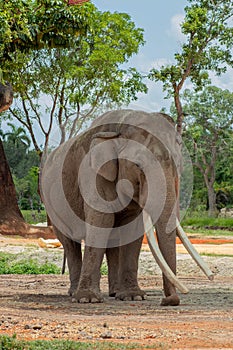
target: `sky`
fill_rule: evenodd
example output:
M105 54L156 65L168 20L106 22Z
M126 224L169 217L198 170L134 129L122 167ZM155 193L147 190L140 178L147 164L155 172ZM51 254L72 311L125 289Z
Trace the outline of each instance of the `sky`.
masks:
M131 58L128 65L135 68L142 73L148 73L152 67L159 69L160 65L165 65L174 62L174 52L180 52L181 45L185 38L181 33L180 26L185 14L184 8L189 4L187 0L95 0L91 0L99 10L103 11L118 12L124 12L129 14L137 27L144 29L144 33L145 45L140 48L139 53ZM138 109L150 112L156 112L165 107L168 114L172 100L165 99L166 93L163 91L161 83L157 83L147 80L148 94L138 94L138 100L130 103L129 108ZM212 74L212 84L224 89L228 89L233 92L233 68L223 76L217 77Z
M148 72L153 67L158 68L167 63L172 63L174 58L174 53L180 51L182 41L184 41L184 37L179 29L185 13L184 8L189 4L187 0L146 0L142 1L138 0L91 0L101 11L121 12L125 12L130 15L136 26L144 29L144 37L146 44L140 48L139 53L130 60L129 65L137 68L142 73ZM129 107L137 109L142 109L149 112L155 111L159 111L162 107L166 107L168 112L172 100L163 99L166 95L162 90L162 84L150 81L146 81L147 85L149 89L147 94L139 94L136 102L131 103ZM233 91L233 69L221 77L211 76L213 84L223 89L228 89Z

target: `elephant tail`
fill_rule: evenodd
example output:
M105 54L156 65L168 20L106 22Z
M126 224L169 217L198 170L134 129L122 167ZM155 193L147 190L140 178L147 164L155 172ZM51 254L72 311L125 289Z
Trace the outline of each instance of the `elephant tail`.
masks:
M65 273L66 259L66 255L64 250L63 258L62 269L61 273L64 274Z

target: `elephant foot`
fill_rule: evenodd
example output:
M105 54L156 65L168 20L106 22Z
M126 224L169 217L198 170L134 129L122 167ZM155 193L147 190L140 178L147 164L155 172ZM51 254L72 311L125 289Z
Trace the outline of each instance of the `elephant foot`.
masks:
M73 296L77 289L78 285L71 285L68 291L68 295L71 296Z
M120 291L116 293L115 298L116 300L129 301L141 301L146 299L146 297L147 297L145 292L138 288L139 289L133 290L129 290L129 289L124 291Z
M76 301L80 303L99 303L103 302L103 298L100 292L98 292L90 290L78 290L73 293L73 297L72 301Z
M174 295L171 295L165 298L163 298L160 305L163 306L178 306L180 304L180 300L177 294L172 294Z
M113 287L115 288L109 288L109 297L116 297L116 295L118 292L119 288L117 287Z

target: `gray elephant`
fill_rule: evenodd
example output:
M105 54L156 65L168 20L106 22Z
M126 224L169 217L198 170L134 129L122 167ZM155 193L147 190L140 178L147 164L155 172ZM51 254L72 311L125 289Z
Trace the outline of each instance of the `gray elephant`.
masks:
M41 189L46 209L54 225L57 237L63 245L67 259L70 276L70 287L69 292L78 302L101 302L103 298L100 291L100 268L105 252L107 257L109 273L109 295L121 300L141 300L145 298L145 293L139 287L137 279L138 261L144 230L144 220L147 216L155 226L159 249L154 246L153 238L149 239L151 248L163 272L164 297L160 305L178 305L180 301L176 291L176 286L180 286L176 278L176 266L177 186L181 165L181 140L170 117L160 113L148 113L130 110L119 110L105 113L95 121L87 131L63 144L50 154L42 168ZM84 257L81 252L81 240L85 240Z

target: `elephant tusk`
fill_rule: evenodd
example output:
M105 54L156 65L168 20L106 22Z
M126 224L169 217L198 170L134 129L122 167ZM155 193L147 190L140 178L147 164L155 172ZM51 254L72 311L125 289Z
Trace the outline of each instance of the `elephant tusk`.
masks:
M175 287L180 290L180 292L185 294L189 292L189 290L180 282L176 276L172 271L165 260L161 252L155 239L154 232L154 230L151 218L149 214L144 211L143 212L143 218L145 230L148 240L149 245L152 253L156 261L164 274Z
M196 250L195 248L189 240L186 234L182 228L180 224L178 219L176 220L177 230L177 234L184 246L191 256L195 261L198 265L203 271L205 273L209 280L213 280L214 279L214 275L207 265Z

